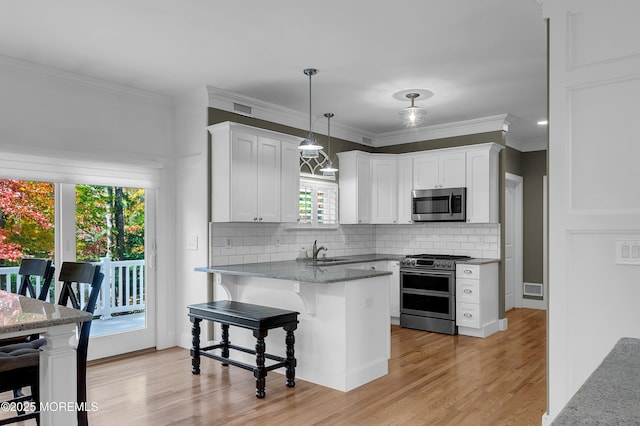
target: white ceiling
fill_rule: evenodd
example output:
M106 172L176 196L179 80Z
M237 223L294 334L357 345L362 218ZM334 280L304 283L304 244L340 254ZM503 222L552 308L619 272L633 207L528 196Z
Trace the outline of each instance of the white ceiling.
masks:
M536 0L401 0L392 1L350 0L270 0L219 1L211 0L0 0L0 55L167 95L176 95L209 85L230 92L308 114L308 78L302 70L312 66L320 71L312 78L314 131L326 130L325 112L334 112L333 122L374 136L404 130L396 112L409 104L393 98L395 91L411 88L428 88L435 96L415 103L429 110L424 127L505 114L512 116L508 137L518 146L535 145L546 139L546 129L535 124L546 116L546 27Z

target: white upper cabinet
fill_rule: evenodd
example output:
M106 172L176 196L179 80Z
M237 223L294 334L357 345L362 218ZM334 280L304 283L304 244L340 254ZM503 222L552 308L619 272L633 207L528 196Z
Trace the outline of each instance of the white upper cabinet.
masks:
M426 189L467 187L467 223L497 223L499 219L499 202L498 175L500 145L493 143L486 143L476 145L396 155L392 154L373 154L360 151L338 152L340 160L340 224L355 224L360 223L383 224L395 223L404 224L412 223L411 217L412 203L412 190Z
M299 156L296 137L234 123L226 122L208 127L212 137L211 144L211 165L212 221L217 222L271 222L296 221L298 216L299 182Z
M300 151L298 148L298 143L289 143L282 140L281 149L281 157L282 161L281 166L281 222L293 223L298 222L299 216L300 164Z
M359 151L350 151L338 153L340 171L339 186L339 220L341 224L371 223L371 173L370 154Z
M378 224L392 224L397 222L397 161L395 156L384 155L373 156L371 160L372 181L371 192L372 199L371 204L372 208L371 217L371 222Z
M414 157L413 164L413 188L417 190L422 189L447 188L464 187L466 181L465 150L458 150L454 152L419 154Z
M397 160L397 179L397 214L396 223L403 224L412 223L411 215L412 205L413 173L413 159L410 157L399 157Z
M466 175L467 199L467 222L472 223L498 223L499 219L499 153L502 147L494 143L487 143L468 147L467 152L467 171Z

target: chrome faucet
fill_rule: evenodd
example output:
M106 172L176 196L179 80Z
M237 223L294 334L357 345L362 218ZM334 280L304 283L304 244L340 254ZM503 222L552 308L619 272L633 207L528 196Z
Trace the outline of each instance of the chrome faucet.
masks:
M327 248L323 246L317 247L317 240L315 240L313 245L313 249L312 256L313 260L317 260L317 257L320 251L323 250L327 251Z

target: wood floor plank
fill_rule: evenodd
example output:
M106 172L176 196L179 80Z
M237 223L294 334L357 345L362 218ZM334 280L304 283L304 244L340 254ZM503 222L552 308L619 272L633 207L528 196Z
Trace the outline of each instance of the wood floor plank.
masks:
M98 410L89 414L91 426L125 425L362 425L539 425L546 406L546 311L523 309L513 309L507 313L509 329L484 339L462 336L451 336L408 329L392 326L392 350L388 375L346 393L298 380L295 388L285 388L283 375L270 372L267 378L266 399L255 399L255 380L250 372L237 368L223 366L218 362L203 357L200 376L192 376L189 351L179 348L148 352L104 362L91 363L88 370L88 400L98 403Z

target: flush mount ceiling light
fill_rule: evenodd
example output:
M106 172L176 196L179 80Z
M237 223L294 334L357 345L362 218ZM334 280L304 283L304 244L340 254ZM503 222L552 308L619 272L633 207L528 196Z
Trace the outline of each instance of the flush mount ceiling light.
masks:
M406 93L405 97L411 100L411 106L405 108L398 113L403 123L407 126L414 126L420 124L425 118L428 112L424 109L416 106L414 104L415 99L421 95L418 93L412 92L410 93Z
M335 115L332 113L325 113L324 115L328 121L328 134L327 132L328 140L328 149L327 158L323 166L320 170L324 176L335 176L335 174L338 170L333 164L331 158L331 150L330 127L330 119Z
M309 76L309 132L307 138L300 143L298 148L302 151L302 158L317 158L319 154L318 155L318 151L323 148L315 139L312 132L312 114L311 91L311 77L317 73L318 69L308 68L303 70L305 75Z

